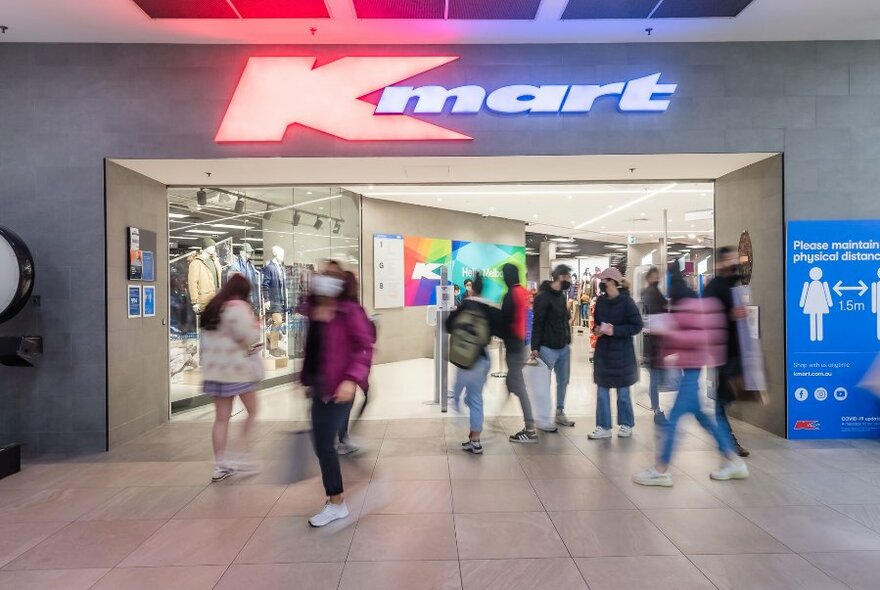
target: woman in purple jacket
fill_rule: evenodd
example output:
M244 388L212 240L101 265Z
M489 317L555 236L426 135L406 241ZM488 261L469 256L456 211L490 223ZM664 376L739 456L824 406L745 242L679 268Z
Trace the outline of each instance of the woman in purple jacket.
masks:
M308 389L312 400L311 413L315 449L320 465L323 483L328 500L321 511L308 521L312 527L321 527L348 516L349 512L343 497L343 482L339 460L335 446L335 439L348 414L358 387L366 388L372 360L373 342L371 325L363 308L355 301L343 297L345 275L329 265L327 270L313 277L307 310L310 323L305 346L305 355L301 381Z
M693 414L701 426L714 436L723 460L722 467L709 475L714 480L746 479L749 474L747 467L735 452L730 432L721 428L701 409L699 380L703 366L717 367L725 362L726 320L721 303L713 298L701 299L686 285L677 263L672 263L669 268L670 284L670 298L672 305L672 328L662 335L664 351L669 365L680 369L682 373L679 391L669 416L661 451L655 465L633 476L633 481L639 485L671 487L673 481L669 466L674 448L677 423L684 415Z

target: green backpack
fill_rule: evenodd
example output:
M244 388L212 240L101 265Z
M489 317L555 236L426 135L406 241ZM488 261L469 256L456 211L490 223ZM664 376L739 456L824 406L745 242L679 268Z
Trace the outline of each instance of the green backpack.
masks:
M470 308L460 310L453 319L450 334L450 346L449 361L457 367L464 369L469 369L475 364L490 341L491 337L491 331L489 319L483 310Z

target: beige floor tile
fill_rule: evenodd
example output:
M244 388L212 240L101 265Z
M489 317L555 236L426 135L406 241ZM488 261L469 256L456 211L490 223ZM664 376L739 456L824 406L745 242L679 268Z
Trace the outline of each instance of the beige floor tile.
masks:
M531 481L543 505L547 511L581 511L585 510L630 509L636 508L632 502L615 486L608 480L604 478L591 478L587 479L570 479L536 480Z
M683 556L641 556L637 557L614 557L580 558L575 560L582 574L588 583L590 590L611 590L644 588L654 590L714 590L714 586L699 569Z
M741 513L797 553L837 551L880 550L880 534L870 529L848 517L825 506L778 506L758 508L741 508Z
M276 517L264 519L236 560L240 564L298 563L309 562L344 562L348 553L357 522L354 517L350 517L318 529L310 527L307 517Z
M655 453L651 451L638 451L627 453L607 453L589 456L589 458L603 474L609 477L620 477L629 476L654 464L656 459ZM670 470L675 475L683 472L673 465Z
M527 512L521 513L468 514L456 514L455 519L455 528L458 544L459 554L474 559L500 559L565 557L569 555L552 522L545 512Z
M730 506L737 507L781 506L798 505L815 505L819 502L810 496L790 486L763 472L758 473L753 469L750 477L746 480L726 481L715 481L705 477L696 479L696 481L714 495Z
M268 516L312 516L320 510L327 498L320 477L293 484L287 487L270 511ZM351 514L355 516L359 515L362 510L368 486L367 482L356 481L345 483L345 500Z
M446 456L435 456L433 457L398 457L380 458L376 464L372 480L393 480L397 481L414 480L449 480L449 467Z
M550 515L570 554L574 557L648 556L653 555L679 555L679 550L638 510L603 510L605 511L554 512Z
M2 567L17 557L33 547L68 524L65 522L45 523L7 523L2 525L2 534L0 534L0 567Z
M880 471L880 450L848 449L805 449L798 452L811 460L837 470L852 471Z
M465 455L457 456L449 456L449 463L452 479L501 479L505 480L520 479L525 479L525 473L515 455L481 456Z
M876 503L880 497L880 486L876 486L860 478L841 472L824 473L820 472L804 473L781 473L773 472L773 476L784 484L790 486L827 504L867 504Z
M147 520L151 519L166 520L170 518L200 493L205 487L189 486L178 487L141 487L125 488L102 504L84 515L80 520Z
M519 457L520 464L527 475L530 479L570 479L599 478L604 476L589 459L581 455L532 455Z
M543 455L547 454L560 455L576 455L580 454L579 449L567 437L549 433L539 433L540 438L538 444L512 444L514 451L517 455Z
M529 481L520 479L514 480L476 480L460 479L453 481L452 487L454 511L458 514L471 513L514 512L526 512L543 511L544 509Z
M814 553L803 554L802 557L830 576L844 583L852 590L876 590L880 584L880 552L863 551L854 551L852 552Z
M349 559L353 561L395 561L428 560L457 560L456 539L452 516L447 514L406 514L404 515L368 515L363 517L358 524L351 547Z
M119 565L123 567L184 566L197 565L223 565L231 563L253 533L261 519L257 518L231 519L172 520L167 522L158 532Z
M831 508L859 522L875 531L880 532L880 504L867 504L865 505L832 505Z
M567 558L521 559L471 560L460 562L464 590L532 590L540 588L567 590L587 590L587 586L572 559Z
M417 590L461 590L461 577L458 561L402 561L398 562L349 562L345 566L339 590L385 590L396 589Z
M674 454L672 458L672 466L680 471L689 475L698 480L708 478L709 473L718 469L721 463L720 455L716 452L710 451L681 451Z
M693 479L685 474L674 475L674 487L663 487L643 486L634 483L630 477L618 477L612 478L612 482L640 509L665 508L725 508L725 504Z
M377 481L371 482L367 493L364 514L401 514L424 513L452 513L452 495L449 480L427 480L425 481Z
M782 555L777 554L761 555L742 554L744 555L698 555L689 557L716 586L720 590L845 590L844 586L833 580L799 556L794 554Z
M298 590L336 590L341 576L343 567L343 563L301 563L291 564L232 565L217 585L215 590L276 590L286 588L294 588Z
M348 483L369 481L374 477L374 473L377 463L377 457L362 457L356 456L340 457L340 464L344 482Z
M419 438L415 439L387 438L383 441L378 455L383 458L388 457L412 457L435 456L447 455L447 446L446 439L441 437L434 438Z
M0 507L0 523L21 522L49 522L72 521L105 502L117 494L120 489L91 489L80 488L74 489L19 490L15 493L20 496L7 502Z
M56 464L26 464L22 466L22 470L18 473L0 480L0 505L4 504L4 497L7 491L17 489L61 489L71 487L69 483L83 468L81 464L74 464L58 463Z
M25 569L111 568L115 566L153 535L162 525L162 521L103 521L71 523L7 565L6 569L14 570Z
M385 435L385 439L410 439L433 438L443 438L445 434L444 420L437 420L394 420L389 422Z
M790 473L817 473L832 474L839 473L839 469L831 465L819 462L807 455L802 450L787 449L783 450L766 450L754 453L747 460L748 464L767 472L775 474Z
M285 486L260 485L250 486L209 486L174 516L179 519L225 518L265 517L285 490Z
M88 590L110 570L106 569L69 569L67 570L18 571L0 571L0 590Z
M366 439L381 440L385 438L388 426L388 422L383 420L376 420L362 419L350 425L350 431L353 437L360 440Z
M778 541L744 517L730 509L664 509L643 511L648 517L685 555L706 554L779 553L791 553L790 549Z
M209 590L213 589L225 571L226 566L190 566L186 567L121 568L113 569L96 584L92 590L151 590L166 589Z

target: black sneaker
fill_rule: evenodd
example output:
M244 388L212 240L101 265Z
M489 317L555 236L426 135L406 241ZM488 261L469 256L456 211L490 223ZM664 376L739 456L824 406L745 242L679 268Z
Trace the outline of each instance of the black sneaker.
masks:
M749 451L741 446L737 441L735 444L735 449L739 457L745 458L750 456L750 451Z
M661 426L665 426L669 424L668 420L663 411L659 410L654 412L653 420L656 425Z
M538 443L539 439L536 431L524 429L519 432L513 435L509 435L509 441L515 443L521 443L525 444L534 443Z
M462 444L462 450L473 454L480 455L483 453L483 448L480 441L468 441Z

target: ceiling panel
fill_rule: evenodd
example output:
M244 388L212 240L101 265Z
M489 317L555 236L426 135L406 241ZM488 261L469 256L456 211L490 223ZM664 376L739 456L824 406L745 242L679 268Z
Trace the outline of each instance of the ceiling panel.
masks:
M652 18L695 18L718 17L736 17L754 0L663 0Z
M355 11L359 19L443 19L445 14L445 0L354 0Z
M235 12L226 0L133 0L148 16L154 19L238 19Z
M588 19L646 19L660 0L570 0L561 16L565 20Z
M536 16L541 0L507 0L503 1L493 0L449 0L449 6L448 19L455 19L513 20L532 20Z
M243 19L281 19L312 18L329 18L329 13L324 0L231 0Z

